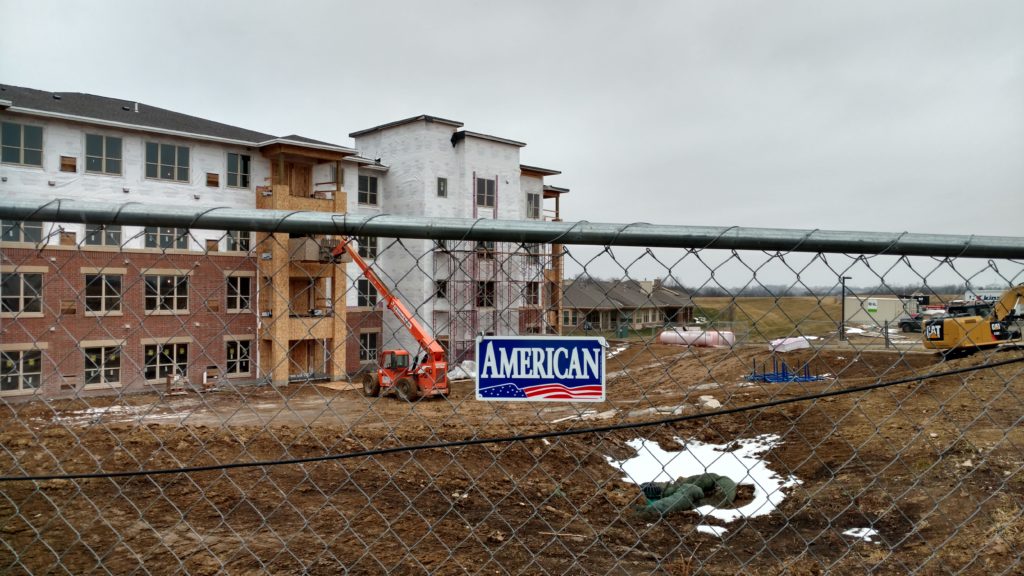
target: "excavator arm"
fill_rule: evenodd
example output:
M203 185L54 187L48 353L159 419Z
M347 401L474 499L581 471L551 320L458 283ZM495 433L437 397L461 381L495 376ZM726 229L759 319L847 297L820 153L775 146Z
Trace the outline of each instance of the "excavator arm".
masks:
M944 317L928 320L924 326L923 341L925 348L941 350L946 357L967 354L982 348L996 346L1020 340L1020 331L1013 326L1016 320L1024 317L1024 283L1006 290L996 302L987 316Z
M1024 284L1020 284L1004 292L993 307L990 320L1005 323L1011 322L1018 318L1024 317Z
M420 347L427 351L431 358L436 362L444 362L446 354L444 349L416 319L409 309L392 292L359 254L355 243L352 238L344 237L334 249L331 256L338 257L346 252L362 272L365 278L373 285L377 292L384 300L388 308L392 311L409 333L413 335Z

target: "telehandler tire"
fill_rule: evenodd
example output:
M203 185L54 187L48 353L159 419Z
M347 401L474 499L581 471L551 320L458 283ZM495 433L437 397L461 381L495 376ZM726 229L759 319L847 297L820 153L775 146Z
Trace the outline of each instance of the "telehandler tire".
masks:
M396 384L396 390L400 398L401 398L409 402L414 402L419 399L419 392L417 384L411 378L400 378Z
M364 395L370 397L377 397L380 393L380 386L375 373L367 373L363 375L362 383Z

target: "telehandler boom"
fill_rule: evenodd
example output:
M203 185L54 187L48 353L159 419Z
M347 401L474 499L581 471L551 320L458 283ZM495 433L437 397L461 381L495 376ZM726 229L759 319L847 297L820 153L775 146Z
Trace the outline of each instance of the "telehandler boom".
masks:
M402 398L411 401L430 396L445 396L449 394L448 364L445 350L427 331L401 301L383 282L359 254L352 238L343 238L333 251L331 256L338 257L344 253L348 254L403 326L415 339L424 353L424 358L418 364L408 351L399 349L384 350L378 354L378 365L375 371L364 374L362 385L365 395L374 397L392 390Z

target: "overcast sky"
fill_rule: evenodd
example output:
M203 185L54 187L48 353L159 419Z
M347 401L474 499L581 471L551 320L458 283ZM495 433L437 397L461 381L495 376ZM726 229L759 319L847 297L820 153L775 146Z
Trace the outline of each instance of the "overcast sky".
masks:
M838 2L777 0L769 2L411 2L97 1L0 0L6 26L0 37L0 82L54 91L83 92L128 99L279 135L294 133L349 146L348 132L420 113L463 121L467 129L525 141L521 162L563 171L547 182L572 189L561 207L567 220L1006 235L1024 236L1024 2L904 0Z

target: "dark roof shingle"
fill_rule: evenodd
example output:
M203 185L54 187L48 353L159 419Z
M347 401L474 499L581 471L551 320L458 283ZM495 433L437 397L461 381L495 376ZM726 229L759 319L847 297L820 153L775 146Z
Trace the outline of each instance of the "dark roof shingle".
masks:
M10 101L12 107L54 115L67 116L104 123L117 123L143 130L149 129L174 132L216 139L231 140L254 145L277 139L273 135L229 125L133 101L75 92L53 92L8 85L0 85L0 100ZM344 147L295 135L283 138L295 142L340 148Z

